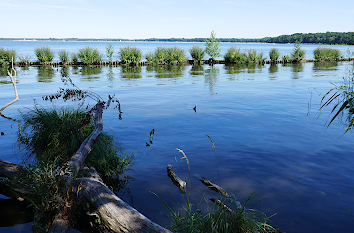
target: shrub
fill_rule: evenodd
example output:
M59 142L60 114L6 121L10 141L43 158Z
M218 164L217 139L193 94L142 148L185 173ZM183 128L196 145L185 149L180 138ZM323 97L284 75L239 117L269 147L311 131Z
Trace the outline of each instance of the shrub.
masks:
M154 54L148 54L146 58L147 58L148 63L151 63L159 65L182 65L186 63L187 59L183 50L178 48L164 48L158 47L160 48L157 48Z
M11 64L12 60L15 62L16 58L16 52L13 50L8 50L0 48L0 65L3 66L7 66Z
M216 57L220 56L219 46L220 42L216 39L214 31L212 31L211 34L210 39L205 41L206 43L206 48L205 50L206 52L210 57L213 61Z
M138 64L140 61L141 63L142 55L141 50L137 48L127 47L123 47L125 48L121 48L119 53L120 61L125 64Z
M181 65L186 63L187 61L187 57L186 59L185 53L182 49L176 48L168 48L168 64L173 65Z
M199 47L195 46L193 46L190 50L190 52L191 56L194 61L194 64L202 64L204 56L205 56L205 50Z
M146 56L147 63L149 64L153 64L154 62L154 54L152 53L148 53Z
M52 50L48 47L43 47L39 48L36 48L35 51L38 61L42 64L44 63L48 63L52 61L54 57L54 54Z
M93 49L93 48L88 47L79 50L78 57L82 63L83 62L86 65L94 64L98 63L102 61L102 56L97 49Z
M59 53L59 59L63 64L67 64L69 61L69 55L67 51L63 50L62 49Z
M30 63L28 58L26 57L20 57L19 60L20 65L28 66L29 64Z
M79 60L78 54L76 53L72 53L71 56L71 61L75 64L77 64Z
M291 59L289 55L284 55L282 58L282 62L284 63L288 63L291 62Z
M248 62L248 58L247 55L241 52L240 49L236 49L235 47L230 47L224 57L225 63L231 63L244 64Z
M304 59L305 55L305 50L304 52L301 48L301 44L298 42L296 42L294 47L292 55L292 61L295 62L299 62Z
M271 50L269 54L270 59L272 62L276 62L279 58L280 55L279 54L278 50L274 48L272 49Z
M340 55L340 54L339 50L335 49L327 48L318 48L314 50L314 56L316 60L321 61L335 61L339 59Z
M106 51L106 55L109 60L109 62L112 62L113 61L114 49L112 45L113 44L109 44L108 46L107 44Z

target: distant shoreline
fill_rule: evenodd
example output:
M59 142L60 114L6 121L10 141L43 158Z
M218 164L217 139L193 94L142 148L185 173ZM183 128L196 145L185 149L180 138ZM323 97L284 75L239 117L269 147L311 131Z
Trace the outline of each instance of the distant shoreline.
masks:
M256 43L279 43L283 44L294 43L298 41L304 44L335 44L354 45L354 32L328 32L324 33L298 33L290 35L283 35L276 37L268 37L252 39L253 38L217 38L221 42L233 42ZM75 42L73 41L83 42L146 42L204 42L209 38L160 38L138 39L107 38L102 38L98 39L92 38L0 38L0 41L6 40L9 41L66 41Z

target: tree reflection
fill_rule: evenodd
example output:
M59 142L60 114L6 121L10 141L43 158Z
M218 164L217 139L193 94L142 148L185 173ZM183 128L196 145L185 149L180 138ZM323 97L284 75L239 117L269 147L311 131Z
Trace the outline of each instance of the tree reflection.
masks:
M121 73L122 73L121 77L124 79L137 79L142 78L141 71L142 71L141 66L136 66L125 65L121 66Z
M190 74L193 75L203 75L204 73L204 69L202 65L193 65L190 71Z
M38 82L42 82L47 83L52 82L52 79L55 75L54 69L52 67L46 66L39 66L38 68L38 72L37 76L38 78Z
M209 66L209 67L205 72L205 84L206 82L209 86L209 90L211 94L214 94L214 86L216 82L220 71L218 67L214 66Z
M292 73L292 79L297 79L301 78L301 77L300 73L303 72L303 64L301 63L293 63L292 65L291 63Z

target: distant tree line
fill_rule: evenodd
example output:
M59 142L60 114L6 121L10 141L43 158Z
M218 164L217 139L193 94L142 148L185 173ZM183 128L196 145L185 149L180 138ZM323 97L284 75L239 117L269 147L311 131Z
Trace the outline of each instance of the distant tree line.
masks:
M276 37L268 37L255 39L245 38L217 38L221 42L252 42L275 43L294 43L298 42L303 43L326 44L343 44L354 45L354 32L327 32L325 33L297 33L290 35L283 35ZM40 40L63 41L61 40L70 41L145 41L168 42L204 42L209 38L160 38L138 39L101 39L79 38L61 38L63 39L55 38L24 38L22 39L31 40ZM0 40L18 40L22 38L4 38L0 38Z

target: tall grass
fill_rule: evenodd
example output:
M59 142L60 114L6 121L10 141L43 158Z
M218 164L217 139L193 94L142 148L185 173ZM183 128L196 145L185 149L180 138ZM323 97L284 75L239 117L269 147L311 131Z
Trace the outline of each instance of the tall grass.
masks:
M77 64L79 60L78 54L76 53L72 53L71 56L71 61L74 63L72 64Z
M263 53L256 54L258 53L254 50L249 50L247 54L241 52L240 49L237 49L233 47L230 47L224 57L225 63L229 64L233 63L234 64L251 64L249 63L258 64L263 64L263 63L265 59L263 56Z
M340 53L338 49L326 48L316 48L314 51L314 56L317 61L335 61L339 59L340 57Z
M59 59L61 63L65 65L66 64L69 62L69 55L67 51L63 50L62 49L59 53Z
M279 56L279 52L276 48L272 48L269 54L269 55L271 62L276 62L279 58L280 54Z
M83 63L86 65L96 64L101 62L102 60L102 56L98 50L88 47L86 48L80 49L78 53L78 57L82 63Z
M35 49L35 53L37 57L37 60L42 64L43 64L47 63L52 62L53 58L54 58L54 54L52 50L48 47L40 47Z
M190 50L191 51L189 51L192 58L194 62L194 64L200 64L198 65L202 64L205 54L205 50L197 46L193 46Z
M119 52L120 61L124 64L131 65L137 65L142 59L142 53L140 49L131 47L123 47L125 48L121 48Z
M12 60L15 62L16 60L16 54L15 50L8 50L1 48L0 49L0 66L7 66L11 64Z
M184 65L187 61L187 59L183 50L178 48L166 48L158 47L153 54L148 54L146 57L147 61L149 64L162 65Z
M302 61L305 57L305 51L301 49L301 45L298 41L297 43L295 43L293 51L291 58L292 62L298 62Z

